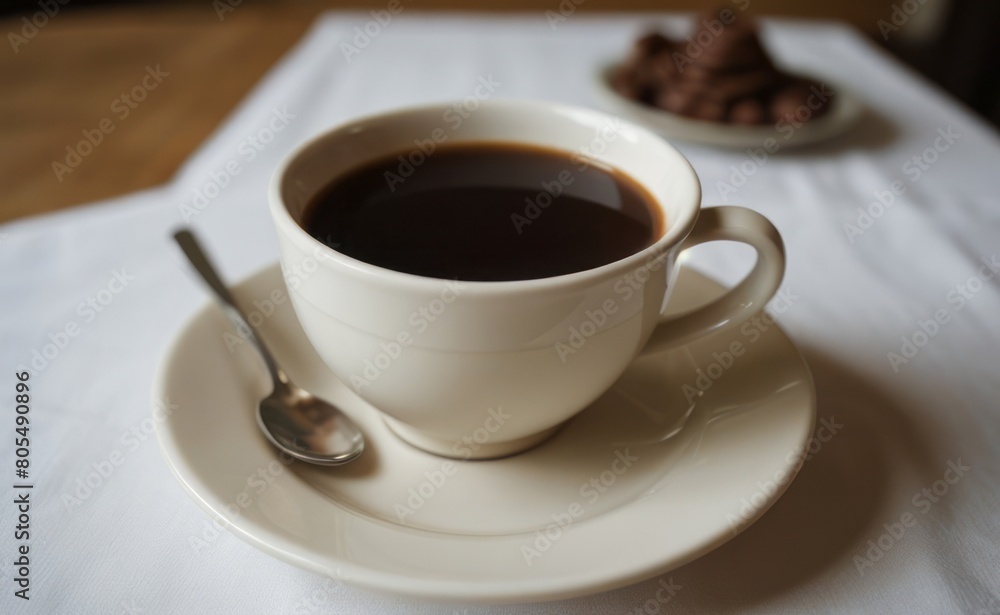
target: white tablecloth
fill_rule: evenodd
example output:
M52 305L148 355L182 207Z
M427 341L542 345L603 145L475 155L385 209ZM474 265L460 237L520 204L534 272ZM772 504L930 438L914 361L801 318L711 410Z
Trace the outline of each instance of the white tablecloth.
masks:
M167 237L187 214L232 282L276 260L276 242L266 209L265 186L273 169L294 145L325 127L355 116L402 105L470 96L482 77L499 82L495 96L538 98L592 106L591 78L597 66L621 54L645 23L638 18L572 17L551 27L543 13L507 18L415 16L403 11L350 59L343 48L372 17L355 13L325 15L166 186L68 212L13 223L0 228L3 394L0 613L516 613L763 612L1000 613L1000 287L994 273L1000 235L1000 140L992 129L846 27L828 24L768 21L765 40L779 58L853 88L872 111L852 133L825 145L754 159L747 153L679 143L700 174L706 203L737 202L766 214L783 233L790 257L784 289L792 304L777 317L805 354L816 378L822 431L802 472L774 508L741 536L692 564L638 585L561 603L487 608L428 604L342 586L273 559L226 532L198 553L189 544L208 518L171 477L152 434L150 390L156 365L181 324L207 300ZM14 474L14 372L31 369L31 440L30 603L16 598ZM699 249L694 264L731 283L745 272L737 249ZM869 205L893 185L906 191L883 210ZM661 580L683 586L667 604L654 599ZM210 186L226 167L239 170L219 192ZM734 193L718 182L737 183L734 167L750 174ZM88 489L84 478L102 468L107 476ZM655 18L667 28L682 28L682 20Z

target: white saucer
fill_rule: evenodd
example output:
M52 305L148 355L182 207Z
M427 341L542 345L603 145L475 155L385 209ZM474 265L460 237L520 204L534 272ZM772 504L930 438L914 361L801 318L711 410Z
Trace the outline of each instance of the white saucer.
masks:
M669 139L676 139L732 148L761 148L768 139L773 139L779 148L795 147L819 142L830 139L846 132L859 118L863 109L861 101L846 87L814 76L803 75L828 84L835 94L830 112L823 116L804 122L797 126L789 124L779 128L774 125L752 126L731 124L694 119L649 106L629 99L619 94L610 86L610 78L615 68L612 64L595 73L595 90L601 106L606 110L622 118L644 126Z
M269 391L264 371L247 342L228 350L235 338L225 317L214 305L205 306L179 333L161 366L153 394L178 406L157 429L163 454L177 479L206 511L251 545L295 565L369 588L431 599L473 602L527 602L566 598L624 586L678 567L725 543L766 510L784 490L798 469L813 428L816 401L812 379L800 354L775 325L754 341L751 329L722 332L679 350L637 361L604 397L566 424L552 439L521 455L494 461L448 461L412 448L395 437L373 409L327 372L302 333L286 295L269 317L266 299L285 287L278 267L273 265L233 289L241 304L263 315L259 330L295 382L339 405L363 427L369 446L359 462L339 468L322 468L299 463L285 465L259 432L253 416L257 401ZM717 295L721 287L694 271L683 269L671 302L674 312L689 309ZM692 408L681 389L684 384L696 385L696 365L716 377ZM714 352L721 353L738 340L747 351L727 369L711 367Z

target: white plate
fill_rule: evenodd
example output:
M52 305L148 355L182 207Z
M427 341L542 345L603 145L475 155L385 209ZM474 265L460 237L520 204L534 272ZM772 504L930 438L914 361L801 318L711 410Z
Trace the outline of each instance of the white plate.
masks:
M622 96L611 87L610 79L615 67L606 66L595 74L595 90L601 106L607 111L627 120L643 125L664 137L733 148L747 148L762 147L768 139L774 139L780 148L793 147L824 141L844 133L860 118L863 106L859 99L846 87L815 76L801 75L827 84L835 93L833 107L826 115L798 124L748 126L693 119L640 103Z
M678 567L725 543L772 505L796 473L813 428L815 409L814 385L804 361L785 335L774 325L756 339L752 330L722 332L681 349L635 362L613 389L541 446L515 457L485 462L448 461L411 448L392 435L374 411L328 372L305 339L285 294L270 315L267 300L285 285L276 265L239 284L233 291L242 305L258 311L259 330L295 382L342 406L364 429L369 445L359 462L339 468L322 468L299 463L284 465L259 432L253 417L257 401L268 392L268 382L248 343L234 345L227 321L214 305L206 306L181 330L161 366L153 394L178 406L157 429L163 454L180 483L204 509L252 546L298 566L369 588L432 599L474 602L525 602L566 598L620 587ZM671 306L675 311L689 309L720 293L719 285L688 269L681 271ZM681 389L684 383L696 384L696 365L716 377L692 408ZM727 369L711 367L713 352L723 353L735 341L746 350Z

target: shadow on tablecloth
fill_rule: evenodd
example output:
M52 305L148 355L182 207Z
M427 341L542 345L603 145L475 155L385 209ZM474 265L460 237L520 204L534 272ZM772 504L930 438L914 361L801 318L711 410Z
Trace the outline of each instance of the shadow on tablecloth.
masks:
M942 453L937 452L930 434L923 433L901 405L891 399L869 378L811 348L803 351L813 373L818 395L817 435L835 431L826 442L819 442L790 487L773 507L741 535L701 559L665 575L684 587L664 612L720 612L742 611L808 584L817 576L832 575L858 580L853 556L864 553L867 540L883 533L882 524L899 520L899 491L908 499L912 494L902 486L918 475L925 485L940 477ZM632 607L637 589L648 584L650 596L656 593L659 578L612 593L621 595L623 608Z
M859 150L872 152L888 148L896 140L901 132L893 120L871 107L866 105L856 123L843 134L832 139L785 149L779 149L773 155L792 157L832 156Z

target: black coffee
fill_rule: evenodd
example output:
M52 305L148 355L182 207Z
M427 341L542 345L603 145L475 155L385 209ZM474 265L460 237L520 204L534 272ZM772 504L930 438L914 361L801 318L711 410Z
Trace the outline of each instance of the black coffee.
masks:
M340 175L307 206L303 226L313 236L342 253L362 261L393 270L429 277L475 281L521 280L550 277L590 269L627 257L651 245L661 235L664 223L652 197L630 177L618 171L566 152L513 144L481 143L441 146L428 156L418 150L385 157Z

